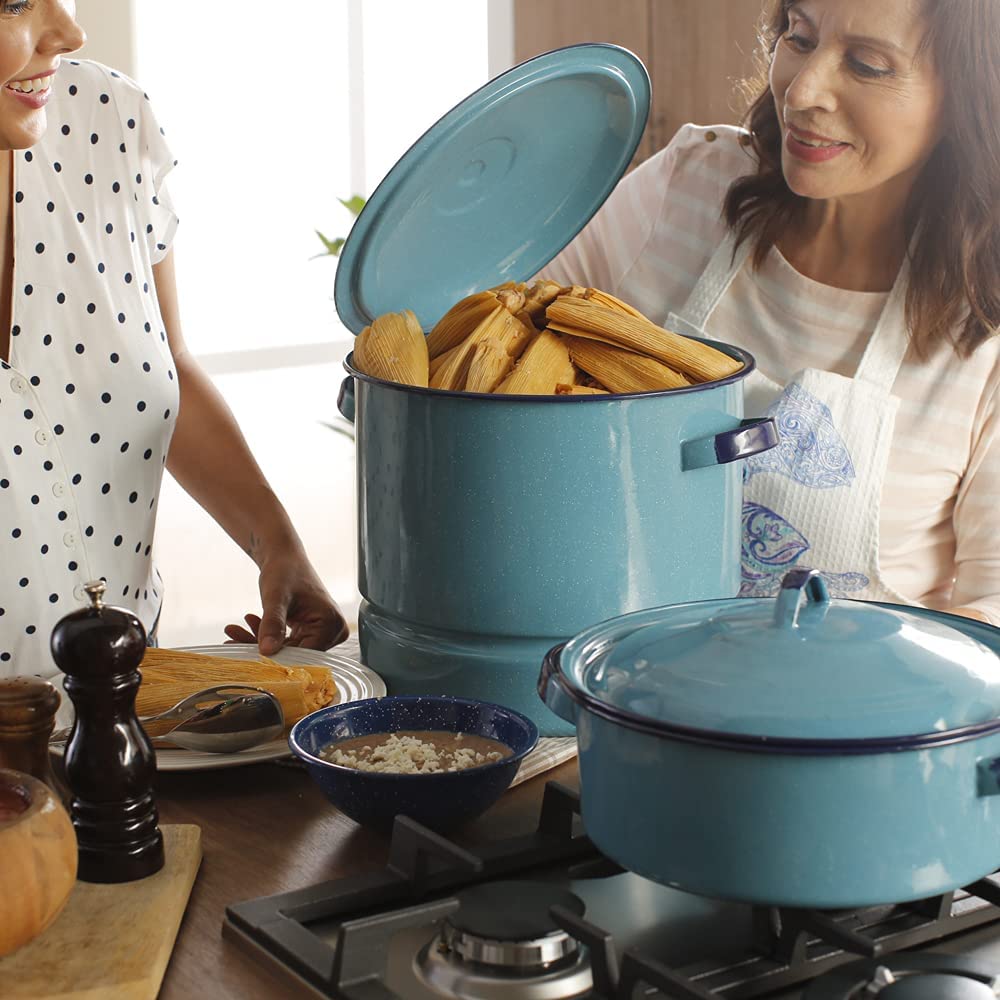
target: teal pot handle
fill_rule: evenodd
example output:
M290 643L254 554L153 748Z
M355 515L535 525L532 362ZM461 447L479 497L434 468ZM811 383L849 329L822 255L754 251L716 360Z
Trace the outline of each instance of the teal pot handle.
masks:
M765 417L742 420L737 428L705 438L682 443L682 469L687 470L725 464L751 457L771 449L779 443L779 436L774 418Z
M985 757L978 759L976 763L977 773L977 794L980 798L1000 794L1000 757Z
M340 412L345 418L353 424L355 419L355 381L352 376L348 376L343 381L339 391L337 405Z
M544 658L538 683L538 693L546 705L558 716L572 725L576 725L577 704L568 691L559 667L560 654L565 644L561 643L548 650Z

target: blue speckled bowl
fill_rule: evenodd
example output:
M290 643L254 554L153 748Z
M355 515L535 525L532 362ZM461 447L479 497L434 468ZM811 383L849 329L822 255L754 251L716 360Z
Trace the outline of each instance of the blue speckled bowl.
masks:
M360 824L385 831L390 830L396 815L403 814L438 832L452 829L478 816L492 805L509 786L523 758L535 747L539 735L534 723L519 713L499 705L468 699L434 695L430 696L388 696L326 707L300 720L291 730L288 744L333 805ZM499 740L513 749L513 755L500 761L460 771L431 774L397 774L361 771L326 761L317 754L329 743L354 737L403 730L433 730L468 733Z

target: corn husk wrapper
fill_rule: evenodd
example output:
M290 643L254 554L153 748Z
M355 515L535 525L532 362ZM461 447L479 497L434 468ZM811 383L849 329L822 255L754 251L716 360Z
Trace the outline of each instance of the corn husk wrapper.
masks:
M494 389L496 393L553 395L557 384L572 384L575 380L575 370L569 356L567 346L562 337L548 330L543 330L534 337L510 374Z
M497 305L502 306L514 315L525 308L525 285L509 282L495 288L467 296L450 308L432 329L427 338L429 356L431 360L459 345L476 330L483 321L492 314Z
M592 386L580 385L570 385L561 383L556 386L555 395L610 395L609 390Z
M506 309L514 315L523 310L525 307L526 300L524 291L521 288L515 287L508 289L503 289L496 292L497 301Z
M556 299L546 310L549 328L574 336L609 343L655 359L698 382L711 381L732 375L743 367L740 362L708 346L666 330L646 320L600 305L592 299L567 295ZM600 375L595 376L604 383Z
M478 343L473 351L464 388L464 391L490 393L508 375L514 366L515 360L507 351L502 343L493 337Z
M545 328L545 311L548 305L564 292L564 288L556 282L542 279L530 286L526 294L525 310L531 317L532 323L539 328Z
M492 314L499 304L495 292L490 290L465 297L449 309L428 334L427 340L429 356L432 361L448 351L458 346L487 318Z
M429 375L430 377L429 384L433 386L433 381L436 374L442 367L462 349L462 345L460 344L455 347L445 352L430 360L429 365Z
M570 356L574 363L598 379L600 383L615 393L631 393L680 388L691 384L684 376L652 358L608 344L587 339L568 336L567 341Z
M184 698L202 689L227 684L243 684L261 688L274 694L281 703L287 728L306 715L337 700L339 696L333 677L328 667L312 665L287 666L266 658L259 660L241 660L169 649L151 648L145 652L140 668L142 680L136 699L136 710L139 715L154 715L171 707ZM173 727L176 722L150 724L149 733L154 736Z
M429 378L429 358L426 338L414 313L408 309L398 313L387 313L375 319L371 325L364 328L356 339L354 351L354 363L358 370L371 376L399 383L427 387Z
M503 367L503 362L499 352L505 353L512 364L526 348L531 338L533 330L529 330L503 306L498 304L487 318L480 323L465 340L454 349L445 363L436 370L429 383L432 388L460 391L468 389L468 378L477 348L484 342L493 342L498 351L486 350L481 354L476 376L476 385L480 386L489 381L486 372L496 367ZM490 389L475 388L468 391L492 391L495 381ZM497 381L504 377L505 372L498 372Z
M611 309L647 322L652 322L638 310L611 294L595 288L588 288L584 294L584 298Z

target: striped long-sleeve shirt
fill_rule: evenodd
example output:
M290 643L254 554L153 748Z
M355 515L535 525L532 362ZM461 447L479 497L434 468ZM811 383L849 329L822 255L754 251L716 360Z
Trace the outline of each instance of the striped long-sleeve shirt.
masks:
M900 400L880 511L880 564L885 581L910 599L930 607L971 606L1000 623L1000 340L996 336L965 360L948 344L942 344L925 360L908 351L892 391ZM671 309L679 313L726 231L721 207L732 180L755 169L751 151L741 142L742 131L729 126L704 127L684 126L667 147L627 176L582 233L542 272L555 280L598 287L615 294L663 325ZM713 338L742 347L753 354L761 371L781 385L807 366L853 377L888 294L850 291L824 285L799 273L774 248L759 271L744 267L706 327Z

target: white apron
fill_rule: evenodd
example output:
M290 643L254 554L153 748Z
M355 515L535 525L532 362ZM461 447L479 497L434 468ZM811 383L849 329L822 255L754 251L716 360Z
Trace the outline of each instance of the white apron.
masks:
M908 345L904 308L908 267L905 261L853 379L817 369L802 369L783 387L756 370L744 383L747 414L774 416L781 440L775 448L745 461L740 596L770 596L779 592L782 576L790 569L807 567L821 570L832 596L915 604L885 583L879 566L879 526L881 498L899 398L890 393ZM679 315L670 312L666 326L676 332L704 337L708 319L753 251L749 240L733 256L735 241L731 233L717 250ZM712 339L738 342L738 330Z

